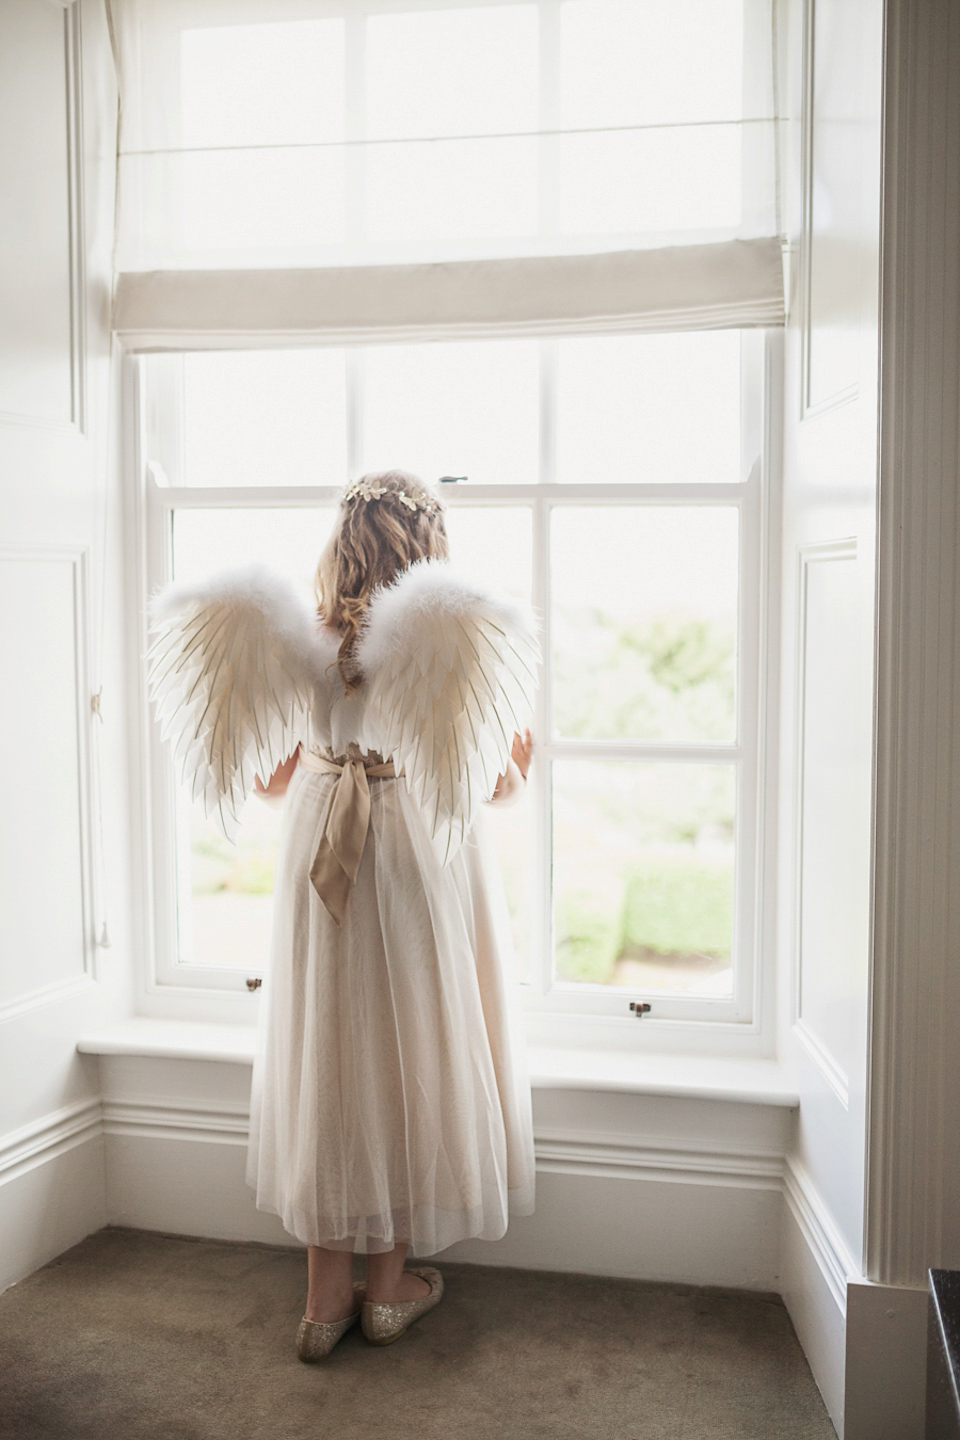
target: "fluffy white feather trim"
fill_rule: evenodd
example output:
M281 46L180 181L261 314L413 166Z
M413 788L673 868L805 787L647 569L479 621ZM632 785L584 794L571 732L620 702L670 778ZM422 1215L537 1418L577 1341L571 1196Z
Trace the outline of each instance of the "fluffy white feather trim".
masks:
M508 600L451 568L447 562L434 559L423 559L410 566L396 581L376 592L371 601L356 650L357 663L365 675L373 675L400 649L415 648L418 633L428 643L435 635L437 624L445 619L469 618L481 613L501 622L510 633L524 634L532 639L538 634L539 624L531 607Z
M209 605L249 608L259 613L279 642L290 647L306 666L329 663L330 651L335 655L338 648L335 638L319 628L315 617L305 605L287 579L259 563L252 564L217 573L200 582L173 583L154 595L150 602L150 617L155 626L164 626L187 612L194 612Z

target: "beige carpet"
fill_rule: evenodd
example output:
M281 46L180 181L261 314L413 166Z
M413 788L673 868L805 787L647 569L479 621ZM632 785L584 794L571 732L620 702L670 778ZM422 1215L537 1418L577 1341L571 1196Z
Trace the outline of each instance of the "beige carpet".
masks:
M106 1229L0 1296L0 1437L4 1440L308 1440L603 1440L833 1440L833 1431L785 1310L776 1296L442 1263L448 1288L442 1305L392 1346L374 1349L353 1330L321 1366L299 1363L292 1347L306 1289L304 1252Z

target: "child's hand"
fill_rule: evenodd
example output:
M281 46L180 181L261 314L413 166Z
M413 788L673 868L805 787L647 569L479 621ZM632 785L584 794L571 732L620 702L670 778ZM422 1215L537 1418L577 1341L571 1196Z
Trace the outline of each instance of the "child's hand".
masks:
M533 749L533 743L531 731L527 727L522 738L518 733L514 735L511 756L525 781L530 767Z

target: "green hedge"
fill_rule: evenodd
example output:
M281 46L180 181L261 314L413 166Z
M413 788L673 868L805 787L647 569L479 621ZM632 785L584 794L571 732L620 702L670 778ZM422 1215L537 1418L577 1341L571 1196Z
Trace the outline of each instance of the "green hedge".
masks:
M590 983L609 983L618 958L644 950L664 955L698 953L724 957L730 953L733 918L732 864L710 864L678 857L647 861L632 867L625 877L619 913L601 912L589 892L573 892L561 898L557 919L557 968L563 978Z

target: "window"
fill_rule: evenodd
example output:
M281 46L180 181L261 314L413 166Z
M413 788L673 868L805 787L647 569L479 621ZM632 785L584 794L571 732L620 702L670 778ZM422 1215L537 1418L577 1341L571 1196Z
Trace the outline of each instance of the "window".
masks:
M526 994L548 1030L629 1017L628 1001L648 1000L657 1019L752 1025L757 1013L763 609L768 478L764 418L771 400L765 326L783 322L769 6L763 0L422 0L405 8L399 0L245 0L242 14L222 0L125 0L116 13L123 101L118 236L118 329L131 349L144 541L141 589L256 558L286 572L309 603L314 567L346 478L396 465L445 483L454 561L533 603L544 617L545 668L535 727L538 759L522 805L486 814L499 848ZM151 742L151 826L159 983L239 991L266 963L279 814L255 800L248 805L236 850L181 796L165 752Z
M661 1016L736 1017L749 1013L755 891L758 669L756 616L760 565L762 334L716 331L608 337L144 356L139 364L153 585L165 578L189 579L256 558L286 573L309 602L316 559L334 518L332 503L342 475L396 462L433 479L462 477L444 486L454 560L491 583L532 600L544 618L545 674L536 726L539 762L520 806L486 813L500 852L523 975L533 1004L560 1012L627 1013L627 999L648 998ZM251 799L234 849L184 797L161 756L161 800L177 860L162 907L175 910L161 972L178 983L241 985L266 964L279 812Z

